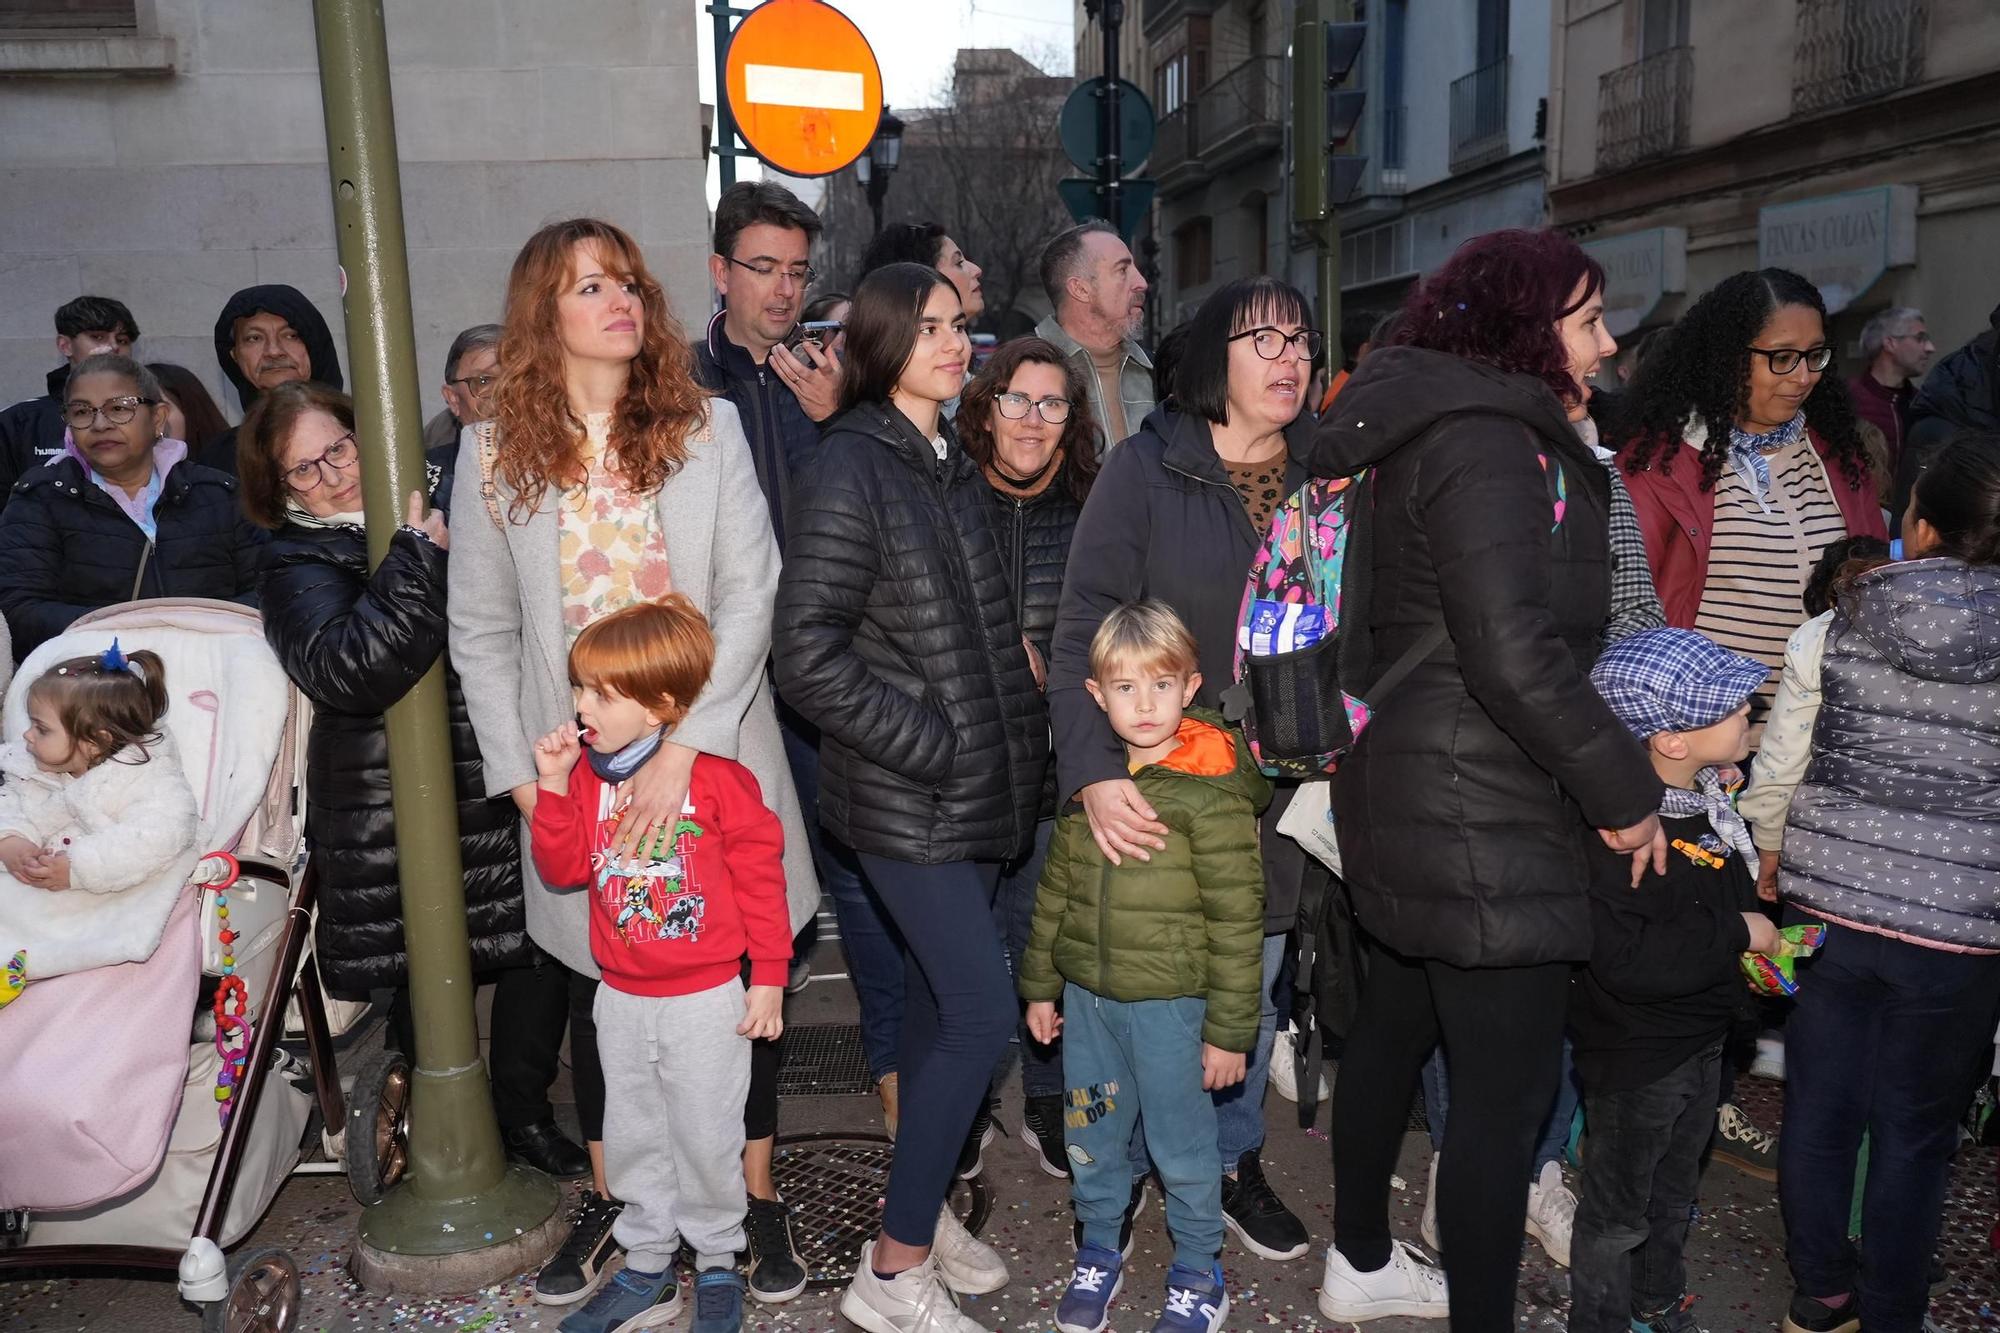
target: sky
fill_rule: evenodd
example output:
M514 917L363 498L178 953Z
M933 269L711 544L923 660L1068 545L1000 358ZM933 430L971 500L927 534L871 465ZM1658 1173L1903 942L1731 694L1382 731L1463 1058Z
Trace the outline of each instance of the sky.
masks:
M885 99L892 108L928 105L948 84L955 54L961 47L1007 47L1021 52L1053 74L1070 73L1074 45L1072 0L828 0L855 22L871 45L883 72ZM714 101L714 62L711 19L696 2L702 101ZM758 164L739 159L739 176L755 176ZM710 201L717 192L714 166L710 163Z

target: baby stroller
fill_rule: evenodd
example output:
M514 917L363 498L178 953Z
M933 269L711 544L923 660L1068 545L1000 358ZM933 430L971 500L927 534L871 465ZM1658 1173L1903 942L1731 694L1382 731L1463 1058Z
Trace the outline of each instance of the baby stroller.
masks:
M119 605L87 616L28 656L5 699L6 734L24 729L26 687L56 660L103 651L117 636L126 649L151 648L164 660L171 700L166 719L198 803L205 856L175 908L158 951L146 961L32 982L0 1017L0 1269L112 1265L177 1270L182 1297L203 1306L206 1330L292 1330L301 1304L298 1269L281 1248L223 1255L252 1230L296 1165L315 1103L327 1128L347 1125L324 999L309 948L315 883L303 840L303 756L307 709L265 642L258 613L234 604L196 599L164 599ZM402 1116L401 1088L375 1088L355 1101L370 1114L348 1163L392 1184ZM194 1001L228 974L241 979L247 1034L224 1022L234 1069ZM313 1087L279 1043L290 1000L302 1025ZM330 1156L339 1154L340 1136L326 1135Z

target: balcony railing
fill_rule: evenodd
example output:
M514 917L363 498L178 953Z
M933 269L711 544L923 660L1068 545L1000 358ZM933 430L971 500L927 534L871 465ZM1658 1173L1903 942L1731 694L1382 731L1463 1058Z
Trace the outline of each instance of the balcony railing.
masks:
M1187 102L1158 121L1155 144L1148 162L1150 174L1162 176L1192 160L1195 150L1195 105Z
M1597 170L1601 172L1621 169L1686 147L1693 75L1691 46L1668 49L1600 76L1598 115Z
M1218 158L1227 159L1242 151L1254 151L1262 147L1276 148L1281 140L1289 104L1283 57L1252 57L1221 76L1199 94L1199 135L1196 147L1206 164L1213 166Z
M1793 84L1793 112L1798 115L1876 97L1917 82L1922 76L1928 26L1928 0L1800 0L1797 13Z
M1452 82L1450 89L1450 169L1456 173L1506 155L1508 143L1508 58L1504 57Z

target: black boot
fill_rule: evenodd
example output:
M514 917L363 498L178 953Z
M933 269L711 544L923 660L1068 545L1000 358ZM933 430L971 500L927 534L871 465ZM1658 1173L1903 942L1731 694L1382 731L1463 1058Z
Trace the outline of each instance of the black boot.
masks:
M589 1172L591 1163L587 1150L564 1136L551 1118L528 1126L502 1130L503 1145L510 1160L521 1162L558 1179L578 1178Z

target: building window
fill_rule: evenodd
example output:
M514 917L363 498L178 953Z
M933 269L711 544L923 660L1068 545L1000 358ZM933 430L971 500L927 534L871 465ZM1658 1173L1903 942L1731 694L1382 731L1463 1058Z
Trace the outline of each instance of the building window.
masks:
M1210 281L1213 271L1213 241L1211 220L1205 217L1197 217L1186 222L1174 232L1175 278L1177 288L1183 291L1204 285Z
M1689 10L1687 0L1642 0L1639 55L1641 59L1661 54L1670 49L1687 46L1689 41Z
M0 29L128 29L136 27L136 0L0 0Z
M1343 289L1355 288L1413 274L1415 270L1413 258L1413 219L1403 218L1343 236L1340 266L1340 281Z
M1261 193L1253 193L1246 198L1240 212L1240 230L1238 247L1240 276L1264 275L1270 272L1269 253L1269 196Z

